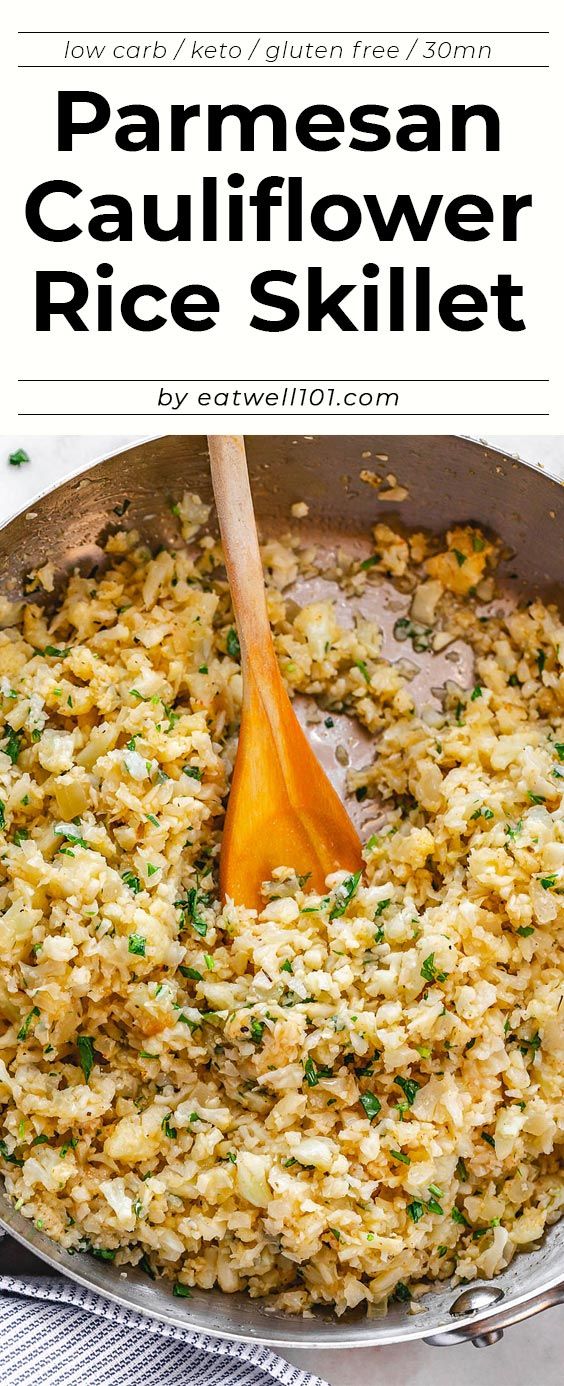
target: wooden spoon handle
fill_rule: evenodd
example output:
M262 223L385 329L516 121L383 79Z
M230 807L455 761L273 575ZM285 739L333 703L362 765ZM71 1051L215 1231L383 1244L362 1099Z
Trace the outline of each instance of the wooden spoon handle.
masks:
M244 439L239 436L208 436L211 471L217 511L227 572L239 634L244 673L271 675L276 661L268 617L263 572L248 474Z

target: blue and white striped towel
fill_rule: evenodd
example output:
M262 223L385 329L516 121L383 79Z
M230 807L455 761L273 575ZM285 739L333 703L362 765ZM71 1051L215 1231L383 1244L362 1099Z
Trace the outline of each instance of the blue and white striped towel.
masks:
M293 1366L264 1346L215 1339L196 1332L162 1324L125 1309L62 1277L0 1277L0 1380L3 1386L92 1386L176 1386L306 1386L328 1386L318 1378Z

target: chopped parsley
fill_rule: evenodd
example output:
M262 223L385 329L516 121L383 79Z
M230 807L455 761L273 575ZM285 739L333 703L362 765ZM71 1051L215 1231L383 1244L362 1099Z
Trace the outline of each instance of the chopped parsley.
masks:
M337 888L335 901L330 911L329 918L331 920L340 917L344 914L349 903L355 894L360 881L362 872L359 870L346 878Z
M175 1297L192 1298L192 1292L189 1287L180 1282L176 1281L173 1286L173 1294Z
M429 649L429 640L432 634L432 629L412 623L407 617L401 617L396 620L393 629L393 633L394 637L399 643L411 639L413 648L415 652L422 652Z
M61 837L66 841L70 842L73 846L88 847L86 840L81 835L77 819L77 823L60 823L55 826L54 831L56 835ZM60 847L59 851L65 850Z
M371 1092L367 1092L361 1095L360 1100L366 1114L371 1122L374 1120L381 1110L381 1103L377 1096Z
M402 1089L406 1098L408 1105L412 1106L414 1102L418 1091L421 1085L414 1079L406 1079L400 1076L394 1079L394 1083Z
M134 932L128 936L128 952L138 956L145 957L146 953L146 939L139 934Z
M240 642L236 631L234 628L230 628L227 634L226 641L226 646L227 652L233 659L240 659Z
M131 870L126 870L121 877L125 885L129 887L134 894L141 893L142 887L139 877L134 874Z
M421 968L420 974L422 978L430 983L440 982L444 982L448 975L446 972L438 970L434 962L434 953L430 953L424 961Z
M513 842L522 830L523 824L521 818L515 825L506 824L505 829L506 834Z
M324 1066L317 1066L311 1056L306 1059L304 1066L304 1076L308 1086L313 1087L318 1085L320 1078L328 1077L332 1077L332 1070Z
M380 917L385 910L391 903L391 899L387 898L379 902L376 909L374 917L376 919Z
M359 660L354 660L354 667L357 667L361 673L367 684L370 683L370 675L365 661Z
M182 916L182 928L189 923L202 938L207 935L207 922L199 912L200 905L207 903L207 897L200 895L197 887L191 887L188 891L186 897L175 902L175 907L181 910Z
M0 1153L6 1162L22 1167L24 1163L23 1159L19 1158L14 1154L9 1152L6 1143L3 1139L0 1139Z
M94 1047L92 1038L84 1035L77 1036L77 1046L80 1064L82 1068L86 1082L88 1083L94 1062Z
M14 731L10 725L6 724L7 741L2 751L7 755L13 764L16 764L20 753L21 747L22 733Z
M179 967L180 974L184 977L196 981L201 981L203 977L202 973L195 968L181 964Z
M24 1041L27 1037L33 1022L40 1014L40 1009L34 1005L24 1020L17 1034L17 1040Z
M480 806L470 815L470 821L476 821L481 817L487 820L490 820L494 818L494 814L491 808Z
M19 467L30 462L30 458L27 452L23 448L19 448L10 454L8 460L10 466Z
M250 1025L251 1038L256 1045L261 1045L266 1023L260 1021L252 1017Z
M452 1221L461 1226L469 1227L468 1221L464 1213L455 1205L451 1211L451 1215Z

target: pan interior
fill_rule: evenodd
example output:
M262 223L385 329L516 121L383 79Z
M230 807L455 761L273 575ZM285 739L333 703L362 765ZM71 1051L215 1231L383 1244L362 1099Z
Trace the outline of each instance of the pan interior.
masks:
M442 437L293 439L289 437L248 439L248 450L253 492L262 537L280 537L291 530L318 550L321 571L329 571L339 549L363 559L371 550L370 527L378 520L437 531L459 522L477 521L502 536L507 557L500 571L500 588L492 607L514 603L519 594L555 596L561 581L561 539L564 516L564 489L522 464L462 439ZM205 439L172 437L154 440L119 453L51 491L6 525L0 534L0 581L2 593L13 601L24 593L28 573L48 561L54 562L59 585L75 566L88 573L104 562L103 543L108 535L124 527L138 529L153 548L179 544L171 504L187 489L211 501ZM70 1256L18 1214L2 1194L0 1208L3 1225L51 1265L127 1305L171 1323L278 1345L352 1346L429 1336L452 1326L451 1307L459 1292L443 1285L419 1302L416 1314L394 1304L384 1319L351 1313L338 1319L326 1312L297 1321L245 1296L195 1290L191 1300L173 1300L169 1286L150 1281L137 1270L117 1268L82 1254ZM360 768L370 757L369 739L354 719L342 714L327 730L310 699L298 699L298 713L330 777L342 793L348 768ZM544 1290L564 1275L564 1230L556 1226L540 1247L519 1255L494 1282L502 1297L491 1313ZM416 667L411 685L419 708L436 699L447 678L466 688L472 683L472 654L461 641L439 654L408 652ZM355 600L358 611L382 624L384 654L392 660L405 657L405 647L394 638L393 626L408 607L410 598L385 581ZM298 604L334 596L340 622L351 623L355 606L327 577L299 580L291 594ZM370 801L353 806L362 837L378 826L378 805ZM390 473L408 493L400 505L380 499ZM290 512L295 501L307 502L308 517L293 522ZM361 478L369 470L383 481L377 488Z

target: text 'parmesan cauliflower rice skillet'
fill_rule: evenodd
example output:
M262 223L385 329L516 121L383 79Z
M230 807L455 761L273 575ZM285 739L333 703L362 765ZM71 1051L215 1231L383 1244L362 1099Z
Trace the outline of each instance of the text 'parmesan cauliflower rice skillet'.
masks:
M316 575L316 552L271 540L263 549L276 649L290 690L315 696L323 719L346 709L374 736L371 764L351 775L350 793L382 803L381 829L367 840L363 877L333 876L321 898L285 864L266 885L261 916L217 897L217 863L241 700L239 651L218 542L198 533L208 509L189 494L178 504L178 548L152 557L137 533L119 533L108 542L109 567L97 580L72 575L55 617L48 621L32 594L0 635L1 740L0 1045L1 1164L13 1205L62 1245L169 1277L178 1296L195 1285L261 1296L295 1314L318 1304L384 1306L390 1295L414 1303L433 1282L491 1277L559 1217L564 1199L562 1167L564 1021L564 631L555 609L538 600L506 615L489 610L500 547L475 526L457 527L440 538L376 525L372 559L341 561L335 575L350 595L390 577L412 595L410 615L397 621L398 654L463 638L475 653L475 684L469 692L447 684L441 710L413 708L409 661L383 659L379 626L357 616L352 628L341 627L329 601L298 608L290 593L295 577ZM46 564L29 586L50 589L53 574Z

